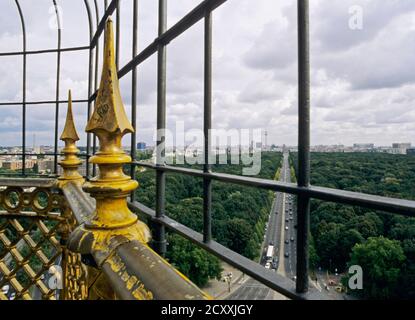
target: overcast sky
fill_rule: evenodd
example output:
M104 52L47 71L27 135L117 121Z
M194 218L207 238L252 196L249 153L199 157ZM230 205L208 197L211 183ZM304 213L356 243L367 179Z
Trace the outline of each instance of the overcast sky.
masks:
M415 0L310 0L311 76L311 145L340 143L348 145L358 142L373 142L378 145L389 145L393 142L415 142ZM213 13L213 122L215 128L261 128L268 131L268 143L297 145L297 55L296 0L229 0ZM167 51L167 122L169 128L174 129L176 121L183 121L186 129L203 128L203 22L199 22L169 45ZM137 140L152 144L156 118L156 57L152 57L138 68ZM28 41L27 50L56 48L57 30L50 27L54 14L51 0L20 0L25 17ZM56 54L28 55L27 66L27 101L55 100ZM87 95L88 52L62 53L61 86L60 98L65 100L70 87L74 99L85 99ZM62 35L62 47L87 45L89 37L88 23L83 0L56 0L62 9L63 26ZM30 147L36 134L36 144L53 145L54 105L34 105L27 107L27 142ZM14 0L0 0L0 52L22 50L21 26ZM0 102L22 101L22 56L0 57ZM0 106L0 145L21 145L22 110L20 106ZM143 49L154 40L157 33L157 0L139 0L139 50ZM122 29L120 66L125 65L131 58L132 0L121 0ZM168 26L171 26L200 1L192 0L168 0ZM80 145L85 145L86 104L74 104L76 124L81 137ZM126 108L130 114L131 92L131 76L127 75L121 81L121 90ZM66 106L62 105L59 118L61 133L66 113ZM104 0L98 0L102 14Z

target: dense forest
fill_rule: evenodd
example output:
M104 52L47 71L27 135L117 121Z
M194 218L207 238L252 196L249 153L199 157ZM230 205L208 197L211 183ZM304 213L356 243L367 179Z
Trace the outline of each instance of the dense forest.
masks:
M364 298L415 298L415 218L381 212L359 207L336 204L312 199L310 219L311 233L310 263L313 268L319 266L332 270L346 271L349 265L360 265L363 270L363 290L354 290L353 293ZM398 198L415 199L415 157L411 156L370 153L311 153L311 183L315 185ZM291 163L296 166L297 154L291 153Z
M235 251L251 259L258 257L271 204L273 197L272 193L265 190L214 181L212 189L212 235L215 240ZM166 212L172 218L197 231L202 232L203 226L203 201L202 197L203 191L202 179L190 176L175 174L166 174ZM172 233L168 235L168 249L166 258L193 281L200 286L205 285L209 279L220 277L221 269L218 259L179 236ZM137 200L149 207L155 208L155 172L149 169L143 171L139 170L137 177L140 186L136 191ZM261 171L257 177L274 179L277 171L281 164L282 154L273 152L264 152L261 159ZM212 171L241 175L243 165L226 164L217 164L212 166ZM200 164L186 167L201 169Z

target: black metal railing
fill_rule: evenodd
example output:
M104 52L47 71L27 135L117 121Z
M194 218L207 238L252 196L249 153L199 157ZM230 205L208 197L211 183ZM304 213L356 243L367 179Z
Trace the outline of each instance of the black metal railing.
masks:
M136 132L131 135L131 176L135 178L135 167L142 166L156 171L156 210L151 209L136 201L133 194L129 207L144 214L156 224L153 246L159 254L164 255L166 249L165 228L172 230L273 289L277 290L291 298L308 298L308 244L310 199L314 198L338 203L354 205L415 217L415 201L396 199L314 186L310 186L310 74L309 51L309 15L308 0L298 0L298 22L298 124L298 184L212 172L207 160L202 171L165 165L162 161L164 154L158 155L157 164L136 161ZM132 0L133 9L132 58L123 67L119 67L120 7L120 0L105 1L105 12L99 19L98 2L94 0L96 28L93 32L93 22L92 11L88 0L84 0L89 23L89 45L81 47L61 48L47 50L27 51L25 41L25 24L19 1L15 0L21 18L23 33L23 52L0 53L0 56L23 55L23 102L0 103L0 105L22 105L23 114L22 143L23 164L26 154L25 126L26 120L26 105L45 102L26 101L26 55L37 54L56 51L58 68L57 76L56 101L49 101L56 104L55 117L57 128L59 105L67 101L59 101L59 54L64 51L89 50L88 98L72 102L87 102L87 118L91 116L92 105L96 97L98 68L99 40L103 32L107 18L116 12L116 57L119 79L131 73L132 78L131 97L131 123L136 129L137 99L137 67L153 55L157 55L157 129L166 129L166 52L168 44L199 21L204 20L204 96L203 129L205 134L204 149L204 157L208 160L211 150L208 132L212 125L212 13L227 0L204 0L169 29L167 29L167 0L159 0L158 19L158 37L142 51L137 52L138 44L137 34L138 26L138 0ZM273 272L217 243L212 239L211 230L212 213L211 208L211 185L213 180L255 187L298 195L297 214L298 219L297 238L297 260L296 283ZM171 172L199 177L203 180L203 235L169 218L165 208L165 174ZM88 160L96 150L96 139L87 133L87 152L85 156ZM57 133L55 129L55 142L53 155L57 160ZM164 136L158 136L157 147L164 143ZM87 161L86 178L90 178L90 167ZM21 174L26 175L26 170L23 166ZM96 171L92 167L92 175ZM55 163L55 175L57 170Z

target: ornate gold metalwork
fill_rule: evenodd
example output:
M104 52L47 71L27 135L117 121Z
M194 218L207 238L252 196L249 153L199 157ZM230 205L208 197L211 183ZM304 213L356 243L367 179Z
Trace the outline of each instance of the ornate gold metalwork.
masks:
M62 248L58 239L59 229L64 220L59 214L60 205L64 200L60 194L52 192L50 189L37 187L27 188L19 187L2 187L0 194L0 204L4 210L0 212L0 286L1 290L0 299L47 299L54 300L58 296L56 288L52 288L47 284L50 277L49 268L56 264L62 252Z
M60 227L59 232L61 235L61 243L63 252L62 255L62 261L61 265L63 273L63 286L60 298L63 300L86 300L88 297L88 274L87 267L82 263L80 254L71 251L66 247L70 233L74 230L77 225L76 220L66 201L63 201L61 208L62 216L64 220Z
M119 229L116 231L125 236L139 239L143 242L149 242L150 234L148 227L137 219L137 216L128 209L126 198L139 184L123 173L123 165L131 162L131 158L122 150L121 141L123 136L134 131L126 116L120 93L114 54L114 46L112 20L108 20L106 25L103 70L94 112L86 127L86 131L96 134L99 140L100 148L96 155L90 158L90 162L99 165L99 175L83 185L83 189L96 199L96 209L91 220L86 225L86 229L99 230ZM102 236L107 238L108 232L100 235L96 233L97 239Z
M54 187L55 183L51 181L41 182L29 179L3 179L0 183L0 213L0 300L19 299L45 299L54 300L58 298L71 300L88 298L88 281L86 267L81 263L81 254L72 252L66 248L67 239L77 224L69 206L60 190Z
M60 139L65 142L65 146L62 151L64 159L58 163L63 167L63 173L58 179L58 185L61 189L65 183L70 182L83 183L84 181L83 177L78 173L78 168L82 162L77 156L79 152L75 144L79 139L75 126L73 119L72 106L72 101L71 92L69 89L68 98L68 107L66 119L65 126Z
M87 267L82 263L80 254L72 252L65 248L63 260L64 262L62 266L64 274L64 284L63 289L64 295L62 298L66 300L84 300L88 299L89 292L88 287L88 276Z

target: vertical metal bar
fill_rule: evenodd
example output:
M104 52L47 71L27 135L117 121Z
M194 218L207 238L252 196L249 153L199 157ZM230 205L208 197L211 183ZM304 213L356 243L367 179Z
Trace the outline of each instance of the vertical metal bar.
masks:
M157 143L156 147L157 153L157 165L159 166L164 165L165 149L164 151L166 120L166 45L159 42L158 47L157 82ZM162 217L165 213L165 173L161 171L156 171L156 217ZM162 257L166 251L165 228L162 224L155 224L154 243L154 248ZM167 0L159 0L158 33L159 36L165 32L167 25Z
M297 4L298 14L298 77L299 95L298 120L298 186L303 187L308 187L310 180L310 72L309 49L309 4L308 0L298 0ZM299 195L297 199L297 217L298 221L297 225L297 268L296 272L297 276L296 287L296 292L303 293L308 290L308 244L309 222L310 200L309 196Z
M23 44L23 77L22 82L23 80L22 87L22 175L25 176L25 171L26 165L25 167L26 153L26 67L27 63L26 46L26 31L24 18L21 7L18 1L19 0L15 0L16 5L18 10L22 28Z
M131 136L131 149L130 147L132 161L136 161L136 118L137 96L137 69L135 66L132 70L132 81L131 104L131 120L134 131ZM138 54L138 41L137 37L138 31L138 0L133 0L133 28L132 51L132 59ZM133 165L130 165L130 171L131 177L134 181L136 178L135 169L137 168ZM135 201L135 193L134 190L131 194L131 201Z
M59 135L58 137L59 131L59 103L60 81L60 73L61 51L61 29L60 14L57 7L56 0L53 0L53 5L54 5L57 22L58 30L57 56L57 60L56 83L56 94L55 117L55 121L54 144L54 173L57 174L58 170L58 147Z
M91 110L92 104L90 100L92 93L92 84L93 62L93 50L91 46L89 50L89 54L88 85L88 94L87 117L87 123L91 116ZM91 143L91 134L87 132L87 136L86 159L86 177L89 178L90 174L90 170L89 159L91 155L90 153ZM93 36L93 30L92 15L88 0L84 0L85 5L87 12L89 27L89 42L91 43Z
M119 0L118 2L117 0L116 13L116 60L117 72L119 68L120 49L120 8L120 4L121 0Z
M209 9L205 14L204 25L204 172L210 172L211 168L210 164L211 140L210 131L212 123L212 47L212 13ZM208 178L203 178L203 224L204 228L203 232L204 242L208 242L212 239L211 228L211 219L212 181Z
M95 49L95 63L94 84L94 91L96 92L98 88L98 78L99 58L99 41L98 39ZM96 24L98 28L99 20L99 6L98 8L97 0L94 0L95 13L96 19ZM95 134L93 134L93 149L92 154L96 154L97 143L97 139ZM97 165L93 164L92 169L92 176L96 176L96 166ZM96 100L95 103L96 105Z

